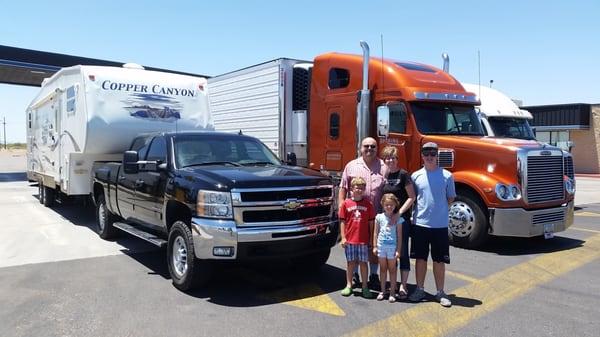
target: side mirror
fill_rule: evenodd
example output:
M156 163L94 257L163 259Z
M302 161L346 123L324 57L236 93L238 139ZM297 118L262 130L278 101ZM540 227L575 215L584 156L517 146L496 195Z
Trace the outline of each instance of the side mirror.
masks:
M139 172L138 161L138 155L137 151L126 151L124 154L122 163L123 169L126 174L135 174Z
M389 124L390 114L389 107L385 106L379 106L377 109L377 131L378 137L380 137L387 138L389 134Z
M295 153L293 152L288 152L286 158L287 156L286 161L287 165L293 166L297 166L297 157Z

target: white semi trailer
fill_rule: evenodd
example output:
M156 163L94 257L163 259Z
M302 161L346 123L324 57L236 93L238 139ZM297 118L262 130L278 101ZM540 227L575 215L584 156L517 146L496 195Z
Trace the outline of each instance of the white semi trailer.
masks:
M122 67L83 66L79 65L63 69L44 81L39 93L27 108L27 173L29 180L39 182L40 202L50 207L58 196L88 196L91 191L91 168L95 161L119 161L135 136L145 132L211 129L212 125L205 91L206 79L198 77L144 70L140 65L127 64Z

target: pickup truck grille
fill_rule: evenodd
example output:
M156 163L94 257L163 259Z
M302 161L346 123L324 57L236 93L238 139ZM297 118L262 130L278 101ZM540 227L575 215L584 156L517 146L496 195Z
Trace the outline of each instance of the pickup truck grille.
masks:
M329 219L332 213L333 197L333 185L325 186L297 187L248 189L236 189L232 191L232 196L234 212L234 216L237 226L279 226L304 224L308 225L312 223L321 222Z
M563 165L563 156L546 156L543 155L539 156L527 156L527 171L525 196L528 203L538 203L556 200L562 200L564 196Z

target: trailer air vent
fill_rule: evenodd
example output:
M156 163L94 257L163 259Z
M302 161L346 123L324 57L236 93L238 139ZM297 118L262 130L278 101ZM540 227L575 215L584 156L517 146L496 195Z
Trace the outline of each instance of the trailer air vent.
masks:
M443 168L452 168L454 165L454 151L450 149L440 149L438 153L438 166L439 166Z
M292 110L296 111L299 110L308 110L310 99L310 86L311 70L302 68L293 68L293 104Z
M135 69L144 70L144 67L138 64L134 63L126 63L121 67L129 69Z

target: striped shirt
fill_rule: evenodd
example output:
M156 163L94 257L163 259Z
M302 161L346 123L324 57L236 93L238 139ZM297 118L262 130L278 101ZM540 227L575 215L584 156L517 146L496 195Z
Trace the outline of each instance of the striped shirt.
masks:
M372 165L372 169L367 166L362 157L360 157L349 162L345 167L342 176L340 187L345 188L348 193L351 191L351 182L354 177L362 177L366 182L366 186L364 196L370 200L378 213L381 208L381 199L383 187L385 183L385 171L386 167L382 159L376 158L374 163Z

